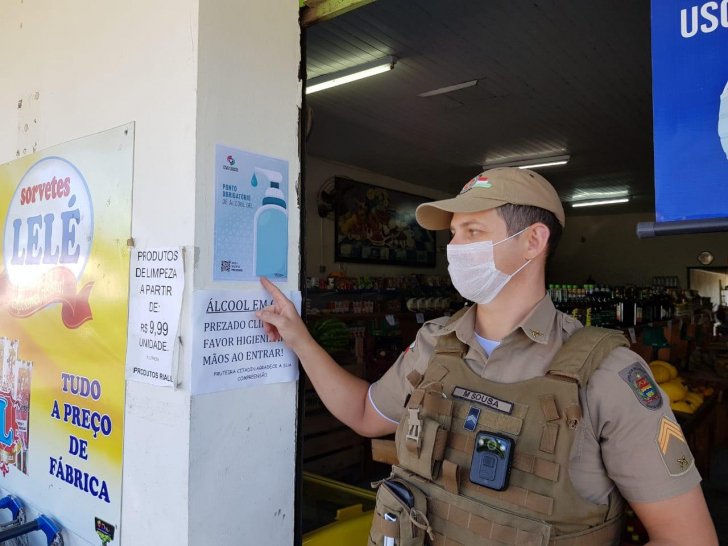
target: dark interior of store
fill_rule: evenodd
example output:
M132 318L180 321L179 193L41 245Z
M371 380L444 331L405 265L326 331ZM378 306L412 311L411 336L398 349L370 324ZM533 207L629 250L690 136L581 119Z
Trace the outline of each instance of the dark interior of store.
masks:
M417 203L456 196L466 182L492 166L531 166L555 186L567 216L563 239L547 270L547 290L557 308L588 325L622 329L634 351L649 363L667 361L665 383L678 379L683 388L670 403L691 447L719 536L728 538L728 413L722 394L728 386L728 352L725 309L728 304L728 233L718 233L637 239L636 224L655 220L650 2L521 0L479 2L420 0L378 0L305 30L306 106L305 210L306 320L309 330L342 367L372 383L378 379L413 341L423 322L455 312L465 304L448 280L446 248L450 234L413 232L406 224ZM371 482L388 476L394 456L387 438L372 440L359 436L328 413L309 381L305 387L303 431L303 533L372 509L373 497L359 494ZM384 58L388 68L374 76L327 88L310 90L334 74L347 75L361 65L374 66ZM628 516L622 544L646 544L646 533ZM679 390L676 385L661 385L667 393Z

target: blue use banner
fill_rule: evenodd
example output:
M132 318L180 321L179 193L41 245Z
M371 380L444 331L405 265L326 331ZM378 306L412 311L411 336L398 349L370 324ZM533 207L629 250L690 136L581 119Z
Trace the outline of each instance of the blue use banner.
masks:
M652 15L653 89L656 212L657 222L728 217L728 1L672 0L652 0Z

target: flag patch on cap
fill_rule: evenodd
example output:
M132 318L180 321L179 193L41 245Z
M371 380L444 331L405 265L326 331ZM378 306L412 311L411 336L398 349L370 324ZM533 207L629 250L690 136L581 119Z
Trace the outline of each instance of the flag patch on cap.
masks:
M479 175L467 183L460 192L461 194L465 193L471 189L477 187L490 188L491 186L486 176Z

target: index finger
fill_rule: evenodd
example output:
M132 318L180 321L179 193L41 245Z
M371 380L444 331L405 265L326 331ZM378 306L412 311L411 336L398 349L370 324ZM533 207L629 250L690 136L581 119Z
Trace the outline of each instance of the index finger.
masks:
M260 277L261 284L265 287L264 288L270 292L276 304L281 307L285 306L287 303L291 303L289 299L284 295L282 291L265 277Z

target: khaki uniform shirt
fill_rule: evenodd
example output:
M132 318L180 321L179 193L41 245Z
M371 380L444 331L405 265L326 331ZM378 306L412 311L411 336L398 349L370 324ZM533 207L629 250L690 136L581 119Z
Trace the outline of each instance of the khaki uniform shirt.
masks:
M676 462L667 459L660 448L660 434L671 424L663 422L663 416L675 423L667 395L661 392L663 402L659 409L650 408L656 404L644 402L628 380L634 365L642 365L649 374L649 368L637 354L623 346L612 352L592 376L586 388L579 391L580 401L584 414L571 452L569 474L576 489L586 499L598 504L606 503L611 490L616 485L624 498L632 502L655 502L682 494L698 485L701 479L692 459L683 462L678 468L687 467L684 471L675 471ZM413 369L424 374L439 336L454 330L458 338L469 346L464 362L473 372L490 381L508 383L523 381L545 374L553 358L571 334L582 326L575 318L557 311L547 295L516 328L488 356L474 335L476 313L474 306L451 326L444 328L449 319L445 317L428 322L420 329L415 342L369 390L370 401L382 416L396 423L403 416L405 400L412 388L406 377Z

